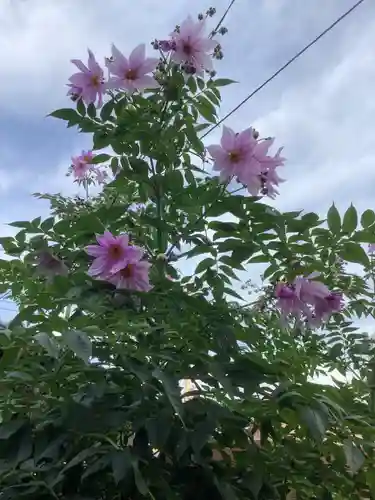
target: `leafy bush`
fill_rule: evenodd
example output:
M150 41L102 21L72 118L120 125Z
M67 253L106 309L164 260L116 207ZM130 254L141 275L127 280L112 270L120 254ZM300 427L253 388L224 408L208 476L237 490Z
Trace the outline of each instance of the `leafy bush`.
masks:
M93 137L93 150L73 158L70 172L86 189L86 199L38 194L51 201L51 217L12 223L21 231L0 241L9 258L0 261L1 286L19 304L19 313L5 330L0 331L1 351L0 499L11 499L207 499L338 499L375 497L374 427L375 387L374 343L354 325L357 318L374 316L374 260L362 247L375 242L375 213L369 209L360 216L352 205L342 218L333 204L325 222L316 213L280 212L265 203L265 196L274 197L280 180L275 170L284 163L279 151L272 157L268 153L273 141L260 138L253 128L238 134L224 127L221 145L204 146L201 138L216 124L221 88L234 82L214 76L209 55L222 59L222 48L203 33L203 26L187 19L168 40L154 42L161 59L146 58L142 45L127 59L113 47L109 82L91 52L87 66L75 60L80 72L71 78L70 89L76 108L61 109L51 114ZM262 287L246 301L240 277L256 263L263 263ZM316 384L316 376L334 371L347 379L328 385ZM362 266L357 274L350 272L349 262ZM98 195L92 193L93 184L105 185ZM190 274L182 274L187 262L196 269Z

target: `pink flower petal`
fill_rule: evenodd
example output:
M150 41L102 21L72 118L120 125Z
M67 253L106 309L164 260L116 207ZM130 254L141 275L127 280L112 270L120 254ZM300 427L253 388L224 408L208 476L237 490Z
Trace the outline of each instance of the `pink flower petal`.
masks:
M132 51L129 57L129 64L132 69L135 69L142 65L145 59L145 44L140 44Z

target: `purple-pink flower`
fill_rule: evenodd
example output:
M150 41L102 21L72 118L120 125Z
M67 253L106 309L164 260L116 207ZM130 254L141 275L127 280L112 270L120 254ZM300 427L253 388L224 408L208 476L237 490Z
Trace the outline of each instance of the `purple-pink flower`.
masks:
M196 22L190 17L183 21L178 31L171 33L172 42L171 46L171 59L178 63L184 64L188 63L196 68L197 74L202 74L204 70L212 70L213 67L211 54L218 43L206 36L205 31L205 20ZM165 43L163 48L168 48Z
M152 287L149 281L149 271L151 264L143 260L132 259L125 267L116 273L108 277L107 281L116 286L117 289L128 289L138 291L149 291Z
M125 267L129 262L142 257L143 251L138 247L129 245L129 238L127 234L115 236L109 231L105 231L103 235L96 237L98 245L89 245L85 248L87 253L95 258L88 272L92 276L107 276L116 273Z
M297 277L291 284L282 283L278 283L275 288L275 295L277 299L277 306L280 310L284 318L290 314L299 320L304 319L312 326L319 326L323 321L327 321L332 313L341 311L343 304L343 297L341 293L337 292L331 292L326 285L314 279L319 273L313 273L307 277Z
M252 160L253 151L256 144L256 141L253 136L253 129L249 128L237 135L231 128L224 126L220 145L212 145L207 147L207 149L214 161L213 169L219 171L222 180L226 180L235 175L238 177L240 173L244 171ZM255 173L260 174L260 169Z
M81 181L86 179L91 168L92 168L91 164L94 157L92 151L82 151L81 155L72 158L72 171L74 176L77 181Z
M145 50L145 44L140 44L133 50L128 59L117 49L115 45L112 45L112 58L106 64L112 76L109 80L108 85L111 88L125 89L131 92L138 90L143 90L146 88L153 88L159 85L150 73L155 70L159 60L155 58L146 58Z
M207 149L214 161L213 169L219 171L222 180L230 180L233 176L248 189L249 193L255 196L260 194L275 198L278 193L277 186L284 181L277 173L276 168L284 164L285 159L280 156L282 148L280 148L274 156L270 156L268 152L275 139L269 139L257 140L255 130L250 128L240 133L236 133L228 127L224 126L220 145L210 145Z
M107 230L103 235L97 236L97 245L88 245L85 250L89 255L94 257L94 261L88 271L88 274L99 279L107 281L119 288L124 288L141 291L147 291L152 288L149 282L148 273L151 264L144 260L142 260L144 253L143 249L135 245L129 245L129 238L127 234L123 234L119 236L115 236Z
M68 95L72 95L76 98L80 97L86 104L95 103L98 98L98 107L102 106L103 100L103 93L106 89L106 85L104 79L104 74L103 70L96 60L94 55L91 50L88 50L89 57L87 66L80 60L74 59L70 61L75 64L80 71L74 74L69 78L70 84L67 84L70 88Z

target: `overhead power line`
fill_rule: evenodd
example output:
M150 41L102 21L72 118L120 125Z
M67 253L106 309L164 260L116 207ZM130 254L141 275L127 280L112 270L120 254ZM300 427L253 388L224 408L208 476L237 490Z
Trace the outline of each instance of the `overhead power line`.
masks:
M261 90L277 76L296 60L310 48L343 20L365 1L363 0L359 0L349 9L345 12L315 38L308 44L302 49L298 52L281 67L274 73L265 81L254 90L234 108L229 112L221 119L207 131L201 136L201 140L214 130L228 118L238 110L256 94Z

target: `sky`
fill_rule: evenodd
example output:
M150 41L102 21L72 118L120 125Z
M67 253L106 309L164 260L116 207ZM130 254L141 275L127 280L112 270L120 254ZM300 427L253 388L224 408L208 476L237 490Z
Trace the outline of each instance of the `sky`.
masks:
M132 2L121 0L63 0L1 0L0 5L0 192L0 235L12 234L7 222L47 215L48 204L30 197L33 192L60 192L74 195L79 189L65 176L71 157L90 145L89 136L80 135L73 129L66 129L64 123L46 116L54 109L70 106L65 85L74 68L69 61L73 58L85 59L89 46L100 60L109 55L112 42L126 54L143 41L154 56L150 42L156 38L164 38L190 13L193 17L213 5L217 10L216 22L228 5L229 0L197 0L166 2L147 0ZM281 176L288 180L281 186L280 195L275 204L282 210L312 210L324 215L333 200L342 211L352 202L361 211L367 208L375 208L375 154L374 150L375 122L373 118L375 109L375 2L366 0L363 4L225 122L238 132L252 124L264 136L275 136L277 146L284 145L284 156L288 159ZM236 0L224 24L230 30L222 40L224 59L215 64L219 77L228 77L240 82L223 90L222 116L353 4L355 0ZM0 302L0 317L6 319L13 314L13 305L7 302ZM218 142L220 129L207 138L207 144Z

